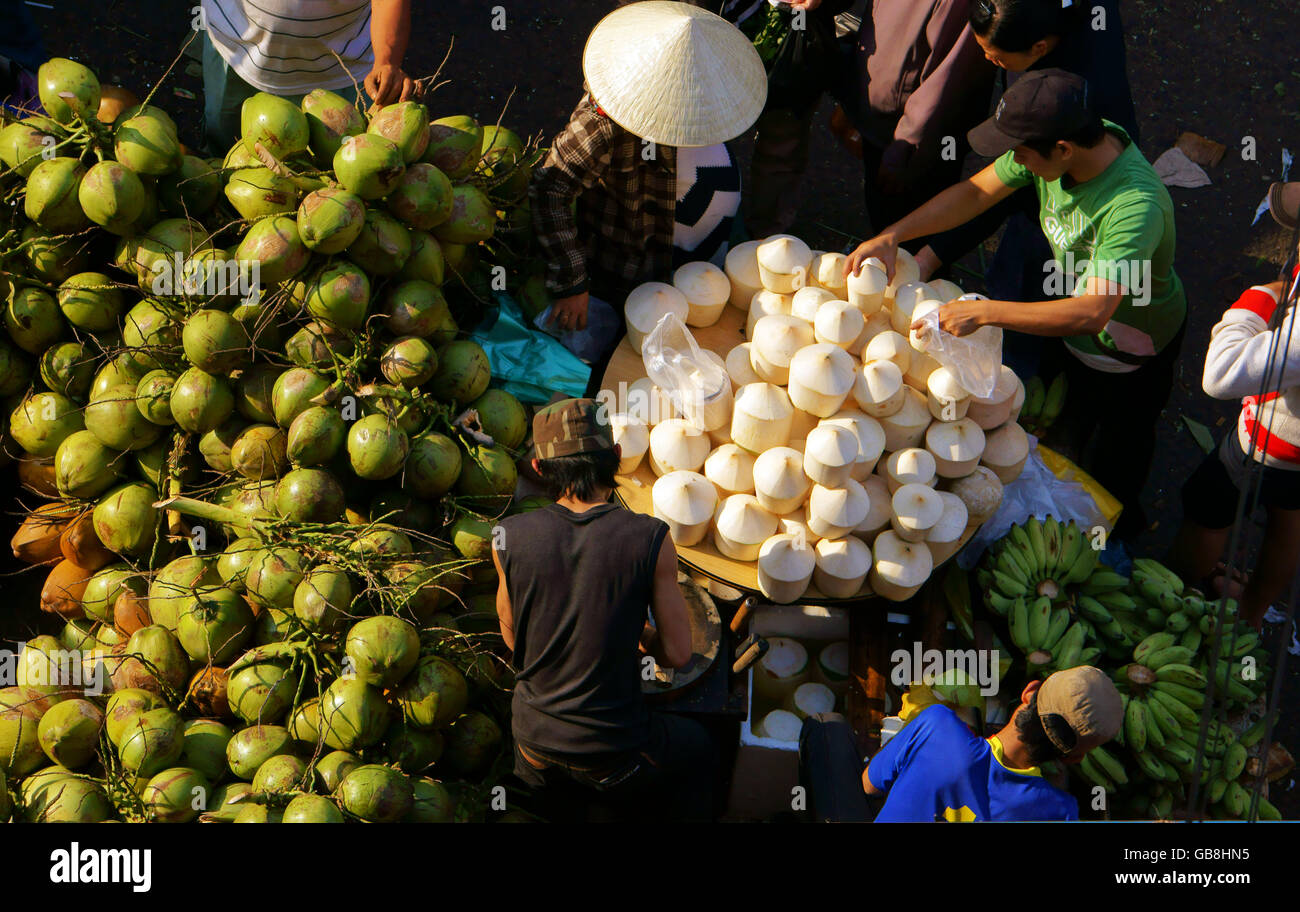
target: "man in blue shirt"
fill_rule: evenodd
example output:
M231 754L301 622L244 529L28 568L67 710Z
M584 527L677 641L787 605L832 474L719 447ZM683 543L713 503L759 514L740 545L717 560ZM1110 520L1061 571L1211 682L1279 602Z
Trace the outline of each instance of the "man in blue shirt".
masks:
M876 822L930 822L1078 820L1078 807L1074 797L1045 780L1039 765L1052 759L1075 764L1089 751L1116 736L1124 718L1121 698L1111 679L1095 667L1083 666L1052 674L1044 682L1033 681L1022 691L1021 702L1004 728L989 739L980 738L948 707L937 704L922 711L874 757L861 778L866 794L887 796Z

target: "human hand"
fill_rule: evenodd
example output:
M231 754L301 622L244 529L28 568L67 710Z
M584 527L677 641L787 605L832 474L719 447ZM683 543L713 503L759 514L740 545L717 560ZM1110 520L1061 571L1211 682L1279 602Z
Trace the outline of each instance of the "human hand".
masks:
M873 257L877 258L884 264L887 278L892 280L895 268L897 253L899 244L895 236L887 231L859 245L847 258L844 269L844 278L856 274L867 259Z
M587 324L588 304L589 295L587 291L555 300L551 314L550 325L557 327L562 331L579 331L585 329Z
M967 336L986 324L987 317L986 300L956 300L942 305L938 311L940 329L954 336ZM911 323L911 329L920 331L925 322L919 319Z
M802 9L808 11L814 10L820 6L822 0L786 0L792 9Z
M364 83L366 91L377 107L409 99L414 91L415 83L398 64L376 64L365 78Z

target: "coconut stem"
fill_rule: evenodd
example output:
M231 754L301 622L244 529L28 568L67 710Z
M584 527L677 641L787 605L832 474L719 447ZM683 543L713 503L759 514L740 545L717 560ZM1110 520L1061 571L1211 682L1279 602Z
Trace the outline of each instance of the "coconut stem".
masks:
M165 509L212 522L236 525L241 525L247 523L258 524L258 520L252 520L232 509L182 496L168 498L153 505L157 508Z

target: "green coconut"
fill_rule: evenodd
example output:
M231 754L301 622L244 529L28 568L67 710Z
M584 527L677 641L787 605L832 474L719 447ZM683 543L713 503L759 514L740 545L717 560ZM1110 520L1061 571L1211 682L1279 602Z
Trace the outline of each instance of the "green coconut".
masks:
M384 211L377 209L368 209L361 231L346 252L347 257L372 275L384 276L395 275L402 269L411 254L412 244L410 232L402 223Z
M182 343L186 359L194 366L210 374L219 375L229 374L244 364L249 358L247 333L238 321L228 312L205 308L196 311L186 319L182 335Z
M327 169L331 167L334 156L345 138L365 132L367 121L355 105L336 93L318 87L302 98L301 107L307 119L311 152L318 167Z
M47 231L57 234L68 234L78 232L89 226L90 221L82 209L79 200L79 187L87 170L78 159L69 157L55 157L39 162L27 178L24 200L24 211L28 219Z
M227 698L231 711L238 717L249 723L275 723L284 718L291 705L297 685L297 675L290 676L285 666L267 662L262 662L240 669L230 676L227 686Z
M88 618L110 625L114 623L113 610L118 597L125 591L129 590L138 596L144 596L146 589L143 577L126 563L115 563L98 570L87 582L82 599L82 607Z
M403 477L403 488L418 497L435 499L450 491L462 471L462 455L460 447L448 437L431 431L415 436L411 440Z
M370 480L381 480L392 477L400 472L409 450L409 441L406 434L383 415L368 415L353 423L348 433L347 448L350 463L353 470L359 477Z
M185 264L197 253L212 247L207 229L196 220L184 218L169 218L160 221L151 226L138 237L131 240L133 248L130 264L136 274L141 289L156 294L179 294L183 289Z
M412 616L418 623L423 623L439 609L443 602L450 574L421 561L401 561L384 567L383 575L402 614Z
M423 655L415 669L396 690L395 695L407 724L416 729L430 730L445 727L457 719L464 710L468 699L468 685L463 675L452 663L437 655Z
M7 398L14 396L27 388L32 376L31 363L21 353L0 339L0 397ZM7 464L10 454L5 448L0 448L0 465ZM3 428L3 415L0 413L0 428Z
M248 230L235 250L235 259L256 265L258 282L262 288L268 289L294 276L306 266L312 254L299 236L295 219L285 215L273 215L255 222Z
M300 236L307 247L312 251L323 254L340 254L356 239L364 224L366 211L365 203L359 196L341 188L328 187L314 191L306 196L298 208L296 220Z
M523 143L517 135L505 127L490 125L483 129L483 155L477 171L488 181L494 197L512 202L522 199L527 193L531 170L526 162Z
M144 368L131 358L123 354L109 360L96 374L88 396L91 400L104 396L109 390L122 385L137 385L150 368Z
M86 699L73 699L60 702L45 712L38 725L38 739L42 749L51 763L70 769L77 769L86 765L94 758L104 720L104 712Z
M0 131L0 161L21 178L27 178L33 169L46 158L46 150L51 149L57 144L58 138L53 128L44 122L45 118L31 118L26 120L9 124Z
M455 775L468 776L480 771L486 767L500 747L502 739L501 729L494 720L479 711L470 711L457 718L446 731L447 741L446 748L440 763Z
M235 592L242 592L245 588L245 576L252 559L262 547L260 539L252 538L241 538L231 542L218 558L216 565L217 572L225 586Z
M295 740L314 747L320 742L319 709L319 698L313 698L300 704L291 712L287 723L287 727L291 735Z
M300 758L294 755L282 754L267 759L258 769L252 781L253 789L257 792L280 793L294 791L307 774L307 764Z
M429 140L423 159L435 165L453 180L464 178L472 172L480 160L483 141L483 130L475 120L469 116L460 115L440 118L430 122L428 130Z
M203 434L199 442L199 451L208 467L217 472L229 473L234 471L232 456L233 447L239 436L249 424L241 418L232 417L217 427Z
M267 547L251 558L245 578L245 585L248 597L254 604L266 608L276 608L286 611L291 610L294 591L303 576L302 556L296 550L286 547Z
M113 673L114 684L118 687L142 689L161 694L183 692L189 679L189 659L176 637L165 626L154 624L136 629L127 642L124 661Z
M294 797L285 808L282 823L344 823L344 817L336 804L325 797L312 794L301 794Z
M67 498L86 499L94 498L103 493L119 479L125 467L120 458L120 452L105 446L89 431L84 430L73 433L60 444L54 459L55 483L60 495Z
M406 816L412 808L414 795L410 780L398 770L375 764L369 764L356 767L340 783L337 794L342 808L349 813L365 821L379 823L395 822Z
M92 165L82 179L78 189L78 200L81 209L91 221L117 235L133 234L134 225L143 213L146 200L146 191L138 176L128 168L118 162L106 160Z
M427 231L444 222L451 216L454 196L451 181L432 164L418 163L408 166L402 180L386 199L388 211L412 229Z
M236 410L243 418L256 423L275 423L275 418L272 402L272 397L275 381L283 371L279 366L267 364L246 366L235 386L235 396Z
M211 782L217 782L224 778L228 769L226 755L227 748L234 734L230 728L215 719L193 719L186 722L184 728L184 743L181 760L183 766L196 770Z
M98 823L113 819L114 809L101 785L92 779L78 775L63 767L53 766L34 773L21 783L18 789L23 808L23 819L30 823Z
M414 626L398 618L384 615L363 619L352 626L346 639L345 650L359 679L374 686L391 687L410 673L418 661L420 646L418 633Z
M89 268L91 261L91 249L83 237L61 237L45 231L32 223L23 228L21 239L27 267L33 276L47 283L58 284L71 275Z
M232 823L277 824L283 822L283 809L276 808L255 802L246 802L241 805L240 809L234 818Z
M213 207L222 192L222 175L203 159L193 155L182 155L182 161L178 170L158 178L157 192L160 203L165 210L174 215L192 217L201 216Z
M290 461L299 466L320 466L330 463L340 451L347 434L347 428L338 409L325 406L311 406L297 415L289 425L287 439L287 454Z
M442 291L434 284L419 280L411 280L397 285L389 292L386 302L386 311L388 318L385 328L395 336L413 336L425 338L437 346L453 341L458 330Z
M138 379L147 371L156 370L162 367L157 355L174 347L181 339L181 326L173 309L162 301L147 298L132 306L123 319L122 343L127 350L123 353L124 359ZM129 378L123 377L122 383Z
M117 160L138 175L165 175L177 170L182 166L183 156L174 126L149 112L131 117L116 127L114 135L114 155Z
M218 665L225 665L240 653L253 631L254 619L252 610L238 593L225 586L206 586L195 589L190 599L178 612L176 624L176 636L185 652L194 662Z
M13 342L29 354L39 355L58 340L63 335L65 324L56 298L44 289L28 286L14 289L4 311L4 324Z
M240 121L241 138L248 149L255 152L258 143L278 159L283 160L289 156L307 150L310 139L310 131L307 117L299 107L286 99L263 92L258 92L245 100L241 106Z
M156 540L157 527L160 511L153 505L158 499L157 489L145 482L130 482L111 489L100 498L93 511L93 526L96 534L105 547L118 554L132 558L143 558L150 553Z
M302 367L310 368L317 367L326 368L334 366L339 358L348 358L354 353L354 345L353 336L347 331L333 327L318 321L312 321L304 326L289 339L284 348L286 354L292 362Z
M235 733L228 743L226 751L227 762L230 770L237 778L251 781L259 767L273 756L292 754L296 751L288 730L282 726L269 724L249 726Z
M455 522L451 529L452 544L465 559L491 561L492 536L492 523L470 515L464 515Z
M430 342L417 336L407 336L396 340L385 349L380 358L380 370L384 377L391 383L410 389L420 386L429 380L437 370L438 360L436 351Z
M311 400L325 392L330 387L330 382L322 376L307 368L291 368L280 375L274 382L271 401L275 422L287 429L297 415L311 407Z
M285 641L294 632L298 629L290 613L277 608L268 608L259 613L255 621L253 641L253 646L261 646Z
M148 601L151 619L173 631L177 629L181 612L191 606L196 590L219 585L220 581L213 558L200 555L185 555L171 561L156 573L149 586Z
M227 507L243 518L245 522L222 524L228 537L246 537L252 534L252 520L273 518L277 482L272 481L250 482L240 486L228 497L224 499L222 505Z
M333 160L333 169L341 185L347 190L366 200L379 199L386 196L398 185L405 171L405 164L402 151L396 143L386 137L371 132L344 138Z
M311 467L300 467L289 472L279 481L276 492L275 503L277 515L298 522L336 522L342 520L346 504L346 496L342 486L334 475L326 469Z
M431 233L426 231L412 230L410 234L411 244L411 252L406 262L397 274L399 278L406 280L418 280L440 286L444 282L446 266L441 246Z
M409 726L399 718L391 724L385 736L384 743L387 749L387 758L394 767L408 774L417 774L426 770L440 759L445 748L445 739L440 732L417 729Z
M94 632L95 622L88 618L81 618L68 620L59 636L60 643L69 650L89 652L98 644Z
M136 399L138 383L128 383L108 389L102 396L92 398L84 411L85 428L103 445L114 450L128 451L142 449L152 444L162 433L160 426L148 420L139 407Z
M461 472L454 487L458 494L485 508L504 507L513 494L517 480L517 472L513 456L502 447L477 445L468 449Z
M480 397L486 391L491 378L490 362L482 347L470 340L459 340L448 343L438 350L439 367L429 384L428 391L440 400L469 403Z
M200 771L192 768L174 767L160 772L149 780L141 795L145 808L155 821L166 823L185 823L193 821L207 807L211 788L209 777Z
M94 377L95 356L86 343L78 341L60 343L50 346L40 357L38 371L42 381L49 389L75 400L85 401Z
M137 385L134 392L135 404L141 415L152 424L162 427L173 425L175 422L171 412L170 403L171 394L176 381L176 376L164 370L153 370L144 376Z
M74 124L78 115L87 120L93 120L101 101L101 86L93 71L83 64L61 57L54 57L42 63L37 70L37 87L42 106L51 118L63 124Z
M361 329L365 323L370 297L370 283L365 271L355 264L340 260L327 266L309 282L305 299L305 310L316 320L335 328L354 331Z
M411 554L414 550L411 541L401 530L391 526L378 525L369 527L348 544L349 550L363 557L376 557Z
M351 609L354 592L350 578L344 570L327 564L321 564L309 571L295 589L293 604L294 614L306 629L314 633L327 634L337 630Z
M105 711L104 729L111 743L119 747L124 737L142 715L149 711L167 706L160 696L152 692L135 688L116 689L108 699Z
M332 794L342 780L352 770L362 764L356 755L344 750L335 750L326 754L317 761L314 766L315 781L327 792Z
M395 143L401 152L403 161L408 165L419 160L426 150L429 141L428 130L429 121L427 108L422 104L412 101L405 101L385 106L371 116L366 132L384 137Z
M390 719L390 709L379 689L363 682L353 675L343 675L330 684L320 698L319 719L320 729L325 745L333 749L348 751L372 746L382 738Z
M230 450L233 469L244 477L254 480L265 480L279 477L287 469L286 438L285 431L275 425L255 424L244 429Z
M375 518L383 518L402 527L428 533L441 526L442 514L436 503L417 498L406 492L389 490L382 492L371 500L368 515Z
M412 781L413 799L412 807L403 821L410 823L449 823L454 821L455 802L450 792L438 781L427 778L419 778Z
M488 389L470 404L470 408L477 411L481 428L487 434L500 446L513 450L518 448L525 439L529 427L528 418L523 406L516 397L502 389Z
M195 367L191 367L179 376L173 386L169 401L171 412L175 421L182 429L191 433L203 434L221 425L234 411L234 395L226 380Z
M58 304L63 315L72 326L93 333L107 332L115 327L123 309L123 293L106 274L95 272L83 272L71 276L60 285L58 296Z
M247 221L251 222L274 215L296 212L298 205L298 188L291 178L279 175L265 167L254 167L237 170L228 179L224 189L224 195L236 212Z
M118 744L121 763L128 771L137 776L150 777L174 765L183 752L184 723L180 715L170 708L163 707L142 712L126 726Z
M470 183L453 186L451 211L449 217L432 228L433 236L443 243L473 245L489 239L495 231L497 220L496 209L483 191Z

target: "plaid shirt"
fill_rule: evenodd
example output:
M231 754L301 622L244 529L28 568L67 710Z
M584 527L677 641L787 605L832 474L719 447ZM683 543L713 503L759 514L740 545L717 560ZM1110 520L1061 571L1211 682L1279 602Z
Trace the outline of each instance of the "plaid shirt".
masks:
M531 208L537 239L546 263L546 287L555 298L586 291L594 283L598 292L613 296L643 281L666 278L672 267L676 185L675 148L650 145L622 128L600 111L589 95L584 95L566 127L555 139L543 164L535 171L530 188ZM609 302L620 309L621 299Z

